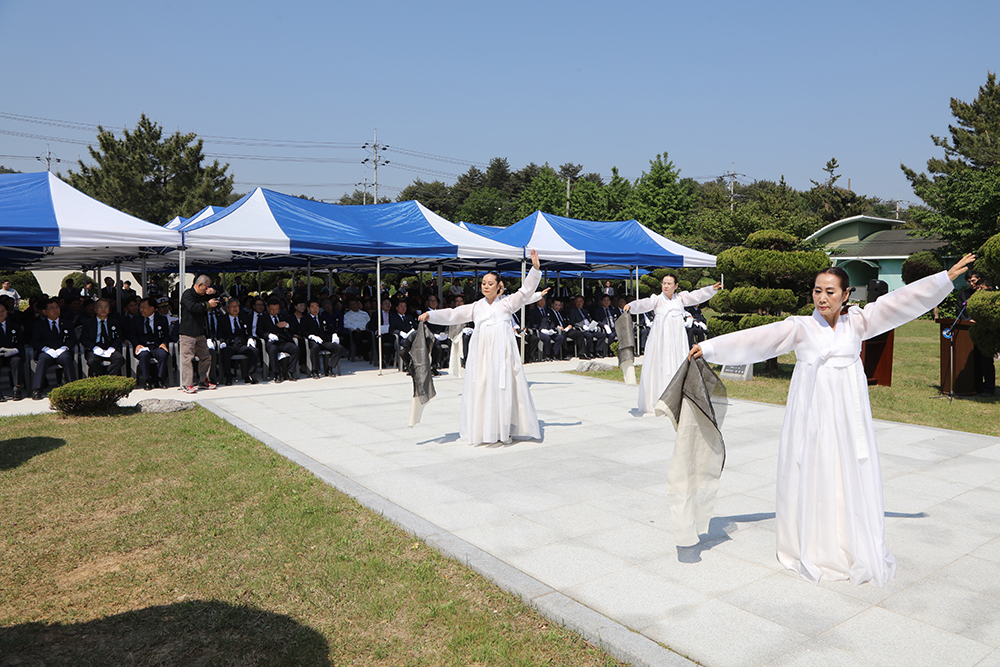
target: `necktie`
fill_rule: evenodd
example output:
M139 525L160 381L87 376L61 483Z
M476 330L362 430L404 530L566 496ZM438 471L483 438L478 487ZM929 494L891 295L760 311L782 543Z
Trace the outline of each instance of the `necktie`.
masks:
M606 320L610 322L611 321L611 317L610 310L607 308L605 308L606 318Z
M51 323L51 330L54 334L58 334L59 332L57 324L57 320L53 320Z
M148 318L144 318L144 332L146 335L150 334L151 330L150 326L150 322Z
M108 336L106 325L106 320L100 320L100 342L102 347L106 346L107 342Z
M273 316L275 317L272 317L274 325L277 326L278 322L278 320L277 316Z
M240 326L236 317L231 317L231 326L233 333L238 335L242 333Z

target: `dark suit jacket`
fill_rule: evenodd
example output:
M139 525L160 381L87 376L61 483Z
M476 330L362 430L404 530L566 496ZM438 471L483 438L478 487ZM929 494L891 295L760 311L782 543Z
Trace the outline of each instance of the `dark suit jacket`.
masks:
M40 317L33 328L31 343L36 355L40 353L43 347L56 348L67 346L71 351L77 342L73 326L63 317L58 318L58 331L54 334L51 329L51 322L45 317Z
M614 319L615 316L614 307L609 306L610 316L606 315L604 307L598 305L591 309L590 318L602 324L609 324L613 327L615 322Z
M290 323L288 327L282 328L275 325L270 315L266 314L258 323L258 335L267 340L269 334L275 334L278 338L280 342L293 342L294 328L291 321L293 319L285 312L280 312L277 317L279 321Z
M335 329L333 324L329 318L322 317L323 313L318 315L319 324L317 324L315 319L308 313L303 320L300 335L307 337L311 335L319 336L325 342L331 342L333 334L337 332L342 343L347 344L347 339L343 338Z
M225 316L218 319L218 325L217 338L229 345L246 345L250 335L250 327L244 313L237 316L237 322L235 330L232 325L232 321L228 312Z
M146 320L141 315L133 320L133 328L129 338L133 351L136 346L141 345L151 349L158 347L162 344L169 344L170 340L170 329L169 322L166 316L159 313L154 313L153 318L153 325L150 330L149 334L145 332L145 324Z
M591 314L584 309L577 309L575 307L564 312L565 317L574 325L582 325L584 319L593 320Z
M22 355L25 342L25 336L22 328L8 317L0 328L0 347L18 349Z
M406 332L416 328L417 323L414 317L408 312L401 316L396 310L390 311L389 322L389 333L402 332Z
M557 325L554 315L549 308L540 309L537 305L533 304L526 308L526 316L528 327L539 329L555 329Z
M102 347L110 347L120 350L124 338L128 335L122 323L117 319L109 316L107 320L108 339ZM83 329L80 337L80 341L86 350L91 350L94 346L98 345L99 334L98 327L98 322L96 317L88 317L83 322Z

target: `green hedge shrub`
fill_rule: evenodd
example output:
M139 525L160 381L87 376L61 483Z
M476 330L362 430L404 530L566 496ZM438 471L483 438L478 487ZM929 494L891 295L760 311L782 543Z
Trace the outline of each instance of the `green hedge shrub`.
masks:
M782 231L770 229L771 230L761 230L748 235L743 245L748 248L770 250L787 251L792 249L799 243L799 239L793 235Z
M733 332L737 330L737 324L730 320L715 317L711 317L706 320L708 335L711 338Z
M135 379L117 376L97 376L74 381L50 391L49 398L52 408L66 414L84 414L107 413L116 406L119 400L129 395L136 385Z
M793 311L798 306L798 298L791 290L783 289L770 289L751 286L733 288L730 298L731 307L734 311L745 313L751 313L764 310L774 314Z
M901 268L901 276L904 283L909 284L928 276L933 275L939 272L944 268L939 260L929 251L923 251L911 255L903 264Z
M980 248L976 253L977 257L974 267L978 270L984 273L995 280L1000 279L1000 233L989 238Z
M748 314L741 318L738 326L741 330L760 326L784 320L788 316L776 316L752 314Z

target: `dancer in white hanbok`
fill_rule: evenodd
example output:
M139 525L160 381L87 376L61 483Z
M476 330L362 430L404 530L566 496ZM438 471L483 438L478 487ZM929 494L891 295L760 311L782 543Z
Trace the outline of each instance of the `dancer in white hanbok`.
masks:
M688 355L689 343L684 321L685 308L705 302L721 287L720 283L690 292L676 292L678 285L676 276L668 273L661 281L661 293L647 298L633 301L624 307L624 311L639 314L653 311L655 316L647 338L639 386L638 407L639 413L653 413L656 404L680 365Z
M528 387L512 326L511 314L529 301L541 279L537 252L531 251L532 268L519 290L506 298L500 299L500 282L497 273L489 272L483 278L481 287L484 298L474 303L451 309L441 309L422 314L419 319L435 324L449 325L473 321L475 326L470 340L461 401L459 428L461 437L470 444L509 442L513 437L540 438L541 434L537 415Z
M714 338L691 348L690 357L725 364L752 363L794 351L796 357L779 444L776 492L776 537L778 562L814 583L821 579L848 580L857 585L870 581L881 587L895 575L896 561L885 545L884 512L881 476L865 373L860 359L861 343L916 318L939 304L953 290L953 282L975 258L968 254L952 268L898 289L861 308L845 306L850 293L848 275L840 268L827 269L816 276L812 297L816 308L812 316L792 316L783 321Z

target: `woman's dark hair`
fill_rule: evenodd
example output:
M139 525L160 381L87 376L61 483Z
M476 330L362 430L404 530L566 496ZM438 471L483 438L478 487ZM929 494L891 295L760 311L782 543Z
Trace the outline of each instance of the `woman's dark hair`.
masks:
M673 278L675 285L679 285L679 278L677 274L671 271L668 271L668 272L664 274L663 278L669 277ZM662 279L661 277L661 281L662 283Z
M849 276L845 270L839 267L832 267L819 271L816 275L817 279L821 275L828 274L836 276L839 280L842 289L848 297L854 290L854 288L850 287L850 280ZM841 312L841 314L845 314L848 310L847 299L845 299Z
M491 270L483 274L483 278L484 278L488 275L493 275L495 279L495 282L499 284L501 281L499 273Z

